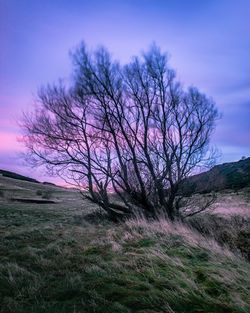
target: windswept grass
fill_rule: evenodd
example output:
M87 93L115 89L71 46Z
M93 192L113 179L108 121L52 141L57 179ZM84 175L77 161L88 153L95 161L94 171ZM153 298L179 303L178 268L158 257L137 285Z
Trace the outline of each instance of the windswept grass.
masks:
M204 237L182 224L171 224L163 218L152 223L140 218L118 225L99 220L96 225L82 215L78 205L70 200L66 201L62 204L48 205L7 204L1 206L0 240L0 313L66 313L70 312L103 313L128 313L132 312L149 313L163 312L176 313L196 312L225 313L241 313L250 311L249 289L250 285L249 273L250 269L249 265L244 259L221 247L215 240Z
M189 219L188 222L191 227L207 237L213 238L221 245L226 246L236 253L240 254L250 261L250 218L239 215L230 216L220 216L212 214L202 214Z

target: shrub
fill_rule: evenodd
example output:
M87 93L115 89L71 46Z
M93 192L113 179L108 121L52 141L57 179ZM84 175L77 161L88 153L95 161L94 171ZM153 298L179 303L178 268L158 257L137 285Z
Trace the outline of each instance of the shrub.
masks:
M45 199L50 199L52 196L52 191L50 190L47 190L43 191L43 193L42 198Z
M244 257L250 260L250 246L249 242L250 234L250 219L245 217L237 216L227 217L227 218L210 214L205 214L203 215L190 218L187 222L190 226L198 231L202 234L207 235L213 238L221 244L228 246L232 250L236 252L240 252Z
M3 190L0 190L0 198L4 198L5 196L5 194Z
M50 190L37 190L36 195L39 196L40 196L44 199L50 199L52 196L52 191Z
M41 190L37 190L36 193L37 196L42 196L43 195L43 191Z

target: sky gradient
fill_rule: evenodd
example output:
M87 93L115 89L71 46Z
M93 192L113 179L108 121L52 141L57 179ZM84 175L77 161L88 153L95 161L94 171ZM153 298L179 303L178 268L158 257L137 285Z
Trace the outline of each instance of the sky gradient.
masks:
M132 56L146 50L153 41L163 50L170 54L170 64L177 72L178 77L185 86L194 85L214 99L222 115L211 142L222 152L220 162L237 161L243 156L250 156L250 32L250 1L246 0L174 0L93 0L89 1L65 0L0 0L0 38L1 42L0 57L0 168L14 171L43 180L54 180L45 176L37 169L31 169L23 164L18 154L25 148L16 139L21 135L17 122L23 111L31 110L38 87L43 84L56 82L60 78L70 81L71 65L69 50L73 51L83 39L91 49L104 44L116 58L125 63Z

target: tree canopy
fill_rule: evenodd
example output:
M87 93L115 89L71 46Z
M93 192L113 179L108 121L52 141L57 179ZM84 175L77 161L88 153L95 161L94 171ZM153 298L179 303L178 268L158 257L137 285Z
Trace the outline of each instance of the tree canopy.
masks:
M73 55L74 78L70 87L60 83L43 87L39 90L34 113L24 115L23 123L25 143L28 149L29 159L33 164L46 166L48 170L63 177L68 181L79 186L81 190L85 190L84 196L96 203L114 219L124 216L134 215L140 212L148 216L154 216L163 211L171 220L181 215L181 209L177 202L180 183L200 166L206 164L211 157L209 142L218 114L215 104L212 100L193 87L186 90L177 80L175 73L168 65L168 57L155 46L141 56L133 58L128 64L122 65L114 60L105 48L100 48L93 52L89 52L83 43Z

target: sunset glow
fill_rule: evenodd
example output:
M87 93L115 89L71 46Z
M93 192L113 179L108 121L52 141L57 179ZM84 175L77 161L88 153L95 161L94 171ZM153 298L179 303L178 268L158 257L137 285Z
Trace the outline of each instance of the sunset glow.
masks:
M249 21L250 2L246 0L193 1L148 1L144 0L132 1L97 1L58 1L28 1L10 0L0 2L0 34L1 38L0 69L0 168L15 170L38 178L38 172L31 172L19 158L18 153L24 150L23 145L16 139L22 135L17 122L23 111L31 109L35 98L37 88L44 84L56 82L60 78L67 82L71 80L71 62L69 54L83 40L92 48L102 44L111 51L114 57L125 63L130 57L147 49L152 42L156 42L162 50L170 52L170 65L177 70L177 75L185 86L194 85L214 99L222 115L212 140L221 153L221 162L234 161L239 160L243 155L250 156L250 69L249 56L250 50Z

